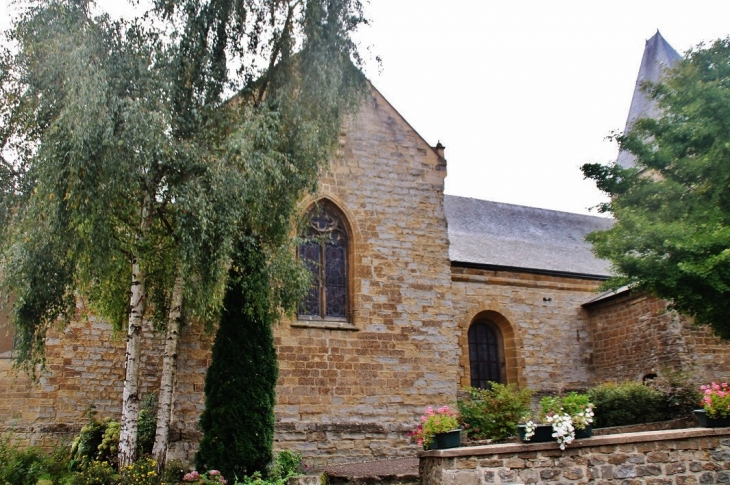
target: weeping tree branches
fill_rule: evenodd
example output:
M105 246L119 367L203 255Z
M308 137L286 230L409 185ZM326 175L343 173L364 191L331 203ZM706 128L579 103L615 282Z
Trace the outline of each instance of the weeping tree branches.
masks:
M11 316L20 336L19 362L31 368L42 362L46 330L60 318L72 318L77 294L86 297L93 309L120 329L127 327L127 357L120 453L120 464L130 463L136 451L137 373L135 366L141 347L139 328L144 317L168 330L169 355L176 355L177 324L193 317L212 325L220 311L231 255L242 233L253 235L267 248L285 244L293 211L303 192L314 188L318 172L334 147L343 114L357 106L365 82L354 64L358 54L350 35L364 20L357 0L160 0L142 18L116 22L103 15L92 16L85 0L41 1L26 12L9 35L18 52L3 51L0 79L0 202L2 206L2 291L15 296ZM169 404L160 403L160 427L169 419ZM154 447L161 454L167 444L162 441Z

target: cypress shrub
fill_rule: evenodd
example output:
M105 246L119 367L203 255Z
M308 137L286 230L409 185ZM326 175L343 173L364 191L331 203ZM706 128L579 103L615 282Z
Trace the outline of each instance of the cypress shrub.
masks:
M204 435L195 460L199 471L217 469L229 480L258 472L265 474L272 457L274 422L275 388L278 370L271 326L274 316L269 298L270 290L265 257L258 244L241 244L230 271L230 279L224 299L224 306L212 351L212 360L207 372L205 386L205 409L199 422Z

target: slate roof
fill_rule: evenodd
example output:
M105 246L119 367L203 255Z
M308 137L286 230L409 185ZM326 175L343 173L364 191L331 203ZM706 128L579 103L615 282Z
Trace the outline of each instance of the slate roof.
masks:
M647 97L641 88L643 82L655 83L659 81L664 71L672 66L681 57L661 35L658 30L655 35L646 41L645 47L625 128L625 132L629 131L634 121L640 118L654 118L659 115L659 111L655 103ZM620 151L617 160L618 164L627 168L633 166L635 157L627 151Z
M449 253L452 264L460 264L528 270L540 273L557 273L605 278L609 275L610 264L594 256L584 238L588 233L609 228L614 222L610 219L455 196L445 194L445 208L450 242Z

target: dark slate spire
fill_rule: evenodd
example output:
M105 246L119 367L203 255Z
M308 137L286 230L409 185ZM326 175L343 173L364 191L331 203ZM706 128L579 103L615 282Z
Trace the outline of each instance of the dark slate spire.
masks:
M641 118L654 117L658 116L658 109L655 103L640 89L643 82L658 82L665 69L672 67L681 57L666 41L658 31L654 36L647 40L638 75L626 125L625 132L629 131L635 120ZM624 167L630 167L634 165L635 156L623 150L618 153L617 163Z

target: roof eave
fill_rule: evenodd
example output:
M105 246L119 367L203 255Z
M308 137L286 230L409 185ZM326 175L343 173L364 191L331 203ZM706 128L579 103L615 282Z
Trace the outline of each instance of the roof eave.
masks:
M492 271L504 271L542 275L569 278L603 281L608 280L609 276L587 273L582 273L563 271L544 269L509 266L459 261L451 261L451 266L455 267L477 269Z

